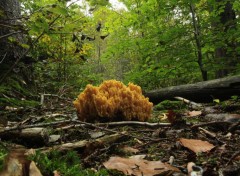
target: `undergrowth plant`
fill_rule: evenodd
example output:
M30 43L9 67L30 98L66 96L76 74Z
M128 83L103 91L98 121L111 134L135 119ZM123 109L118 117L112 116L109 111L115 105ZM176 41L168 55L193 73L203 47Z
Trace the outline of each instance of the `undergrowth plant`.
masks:
M58 171L61 175L68 176L105 176L109 175L107 171L103 169L96 172L92 170L88 169L84 169L81 164L81 161L76 151L69 151L66 153L61 152L57 151L52 151L47 154L42 153L38 151L37 150L36 155L34 155L30 156L29 159L35 161L38 167L43 175L52 175L54 171Z

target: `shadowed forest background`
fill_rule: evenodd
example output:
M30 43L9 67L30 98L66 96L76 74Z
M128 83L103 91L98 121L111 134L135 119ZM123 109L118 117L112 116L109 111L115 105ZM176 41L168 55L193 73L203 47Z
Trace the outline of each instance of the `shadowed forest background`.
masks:
M159 88L220 78L240 74L240 2L236 0L229 1L223 0L183 0L179 1L173 0L118 0L126 6L122 8L113 8L109 1L103 0L76 1L58 0L6 0L0 2L0 103L1 109L7 105L30 106L39 104L40 94L46 93L51 94L56 94L62 97L74 97L85 88L87 84L97 85L105 80L116 79L125 83L132 82L139 85L145 91Z

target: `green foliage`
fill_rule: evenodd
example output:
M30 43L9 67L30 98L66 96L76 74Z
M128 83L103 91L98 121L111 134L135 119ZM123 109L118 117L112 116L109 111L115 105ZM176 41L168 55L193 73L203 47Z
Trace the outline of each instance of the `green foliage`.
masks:
M235 95L230 97L232 98L231 99L234 101L235 101L239 100L239 96Z
M102 58L106 67L106 72L109 77L117 77L125 82L131 81L140 85L145 89L151 89L173 85L197 82L202 80L202 76L199 63L199 59L197 53L196 40L194 37L194 28L190 11L189 4L192 3L195 7L195 12L198 19L198 28L200 37L199 41L201 45L202 59L203 69L207 71L208 77L210 79L214 78L217 70L222 69L228 65L225 57L220 63L219 58L215 61L214 53L218 48L223 47L229 51L230 47L226 47L226 40L229 40L238 30L232 29L233 32L220 30L221 26L217 26L213 30L212 25L219 17L220 12L224 8L220 8L215 2L197 1L158 1L154 0L144 1L138 1L122 0L129 10L125 12L120 10L117 14L98 9L94 14L94 18L98 19L104 14L109 14L104 18L105 25L110 23L111 35L108 41L108 46L103 50ZM212 7L216 8L213 11L209 11ZM238 51L234 50L231 52L235 53ZM222 3L221 7L225 6ZM111 22L112 18L115 21Z
M42 154L44 153L37 152L36 155L30 156L29 159L34 161L36 162L38 167L44 176L45 175L52 175L53 171L57 170L61 175L68 176L101 176L108 175L108 172L105 170L101 170L97 172L95 172L89 169L83 169L81 165L81 162L77 153L78 152L73 151L69 151L65 154L61 152L57 151L51 151L51 152L47 154Z
M0 143L0 170L2 170L4 165L5 158L8 152L6 148L3 143Z
M221 20L221 16L224 12L227 1L208 1L204 0L192 1L187 0L175 1L140 0L136 1L130 0L121 0L128 10L120 9L113 9L109 1L103 0L88 0L79 5L73 2L53 0L43 0L35 1L27 0L21 1L22 13L22 25L28 43L22 45L22 47L31 49L28 55L35 61L33 65L34 84L36 92L56 93L64 86L76 93L88 84L96 84L106 79L117 79L125 83L132 82L139 85L145 90L160 88L175 85L198 82L203 80L203 75L201 71L205 70L209 79L217 78L219 72L227 70L228 76L240 73L239 55L240 51L239 44L240 40L239 17L225 24ZM239 15L239 1L231 1L233 10ZM95 27L101 22L101 27L98 32ZM14 39L10 36L8 41L14 43Z
M16 98L0 98L0 106L6 106L6 105L10 106L25 107L35 107L39 105L39 102L31 100L20 100Z
M31 91L26 85L26 84L21 78L17 77L12 77L8 79L7 82L0 86L0 107L9 106L14 106L29 107L34 107L38 105L39 105L39 101L37 101L32 98ZM12 84L7 84L10 83Z
M110 4L108 0L86 0L89 2L90 6L103 6L110 5Z
M89 17L85 16L82 11L79 10L79 6L73 3L67 3L54 0L42 0L35 3L31 1L23 1L22 3L24 14L22 14L30 17L25 23L29 29L29 40L32 45L34 42L34 47L30 54L34 58L39 62L35 62L34 69L36 91L54 93L58 92L61 87L70 87L68 88L76 87L80 89L84 87L89 83L94 83L100 77L94 71L89 70L92 66L84 66L84 62L94 62L90 55L94 48L93 42L81 38L84 34L87 37L92 35L91 30L95 29L95 27L89 23ZM29 10L31 13L29 16Z

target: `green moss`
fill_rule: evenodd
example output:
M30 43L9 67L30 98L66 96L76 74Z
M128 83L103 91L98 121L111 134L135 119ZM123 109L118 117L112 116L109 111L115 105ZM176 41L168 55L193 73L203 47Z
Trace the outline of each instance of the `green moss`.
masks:
M7 147L3 147L5 146L1 143L0 144L0 170L2 170L3 169L5 156L6 156L8 152L6 148Z
M182 109L186 108L186 106L183 102L179 101L175 101L165 100L163 101L155 106L154 105L154 110L159 110L157 111L162 110L168 110L172 109L176 110L178 109Z
M8 105L9 106L14 106L29 107L34 107L39 105L39 102L32 100L20 100L16 98L0 98L0 106Z
M69 151L66 153L61 152L57 151L53 151L47 154L44 154L38 151L37 151L36 155L30 156L29 159L34 161L36 162L38 167L44 176L45 175L52 175L53 171L57 170L61 175L68 176L105 176L109 175L107 170L102 169L97 172L95 172L92 170L88 169L84 169L81 165L81 161L79 157L77 152L73 151Z

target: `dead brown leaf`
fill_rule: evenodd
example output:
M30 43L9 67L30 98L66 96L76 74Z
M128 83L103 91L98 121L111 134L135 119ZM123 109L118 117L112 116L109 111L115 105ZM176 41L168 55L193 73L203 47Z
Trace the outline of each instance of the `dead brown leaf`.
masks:
M150 161L142 159L128 158L114 157L112 157L107 161L102 164L108 169L115 169L122 172L126 175L131 175L140 176L144 175L145 176L150 176L157 175L165 173L168 174L166 173L180 172L179 169L172 166L166 163L162 163L161 161Z
M26 150L27 149L21 148L17 148L19 149L11 149L11 150L5 158L4 163L3 169L0 173L1 176L22 176L28 174L28 170L25 168L28 168L30 164L30 163L29 159L28 161L25 154Z
M176 121L176 113L172 110L168 110L167 117L168 121L173 125Z
M29 176L42 176L41 172L40 171L37 167L35 163L35 162L32 161L30 164L29 171Z
M135 154L139 152L139 150L128 146L123 146L122 150L127 153L131 153Z
M196 153L203 152L207 152L211 150L211 149L215 147L215 146L210 143L206 141L198 140L194 139L190 139L180 138L180 140L179 140L182 145L187 148L191 150Z
M54 171L53 172L54 176L61 176L60 172L56 170Z
M23 174L23 169L22 164L19 162L20 161L14 158L10 158L7 162L7 167L1 172L0 173L1 176L22 176Z
M184 114L190 117L193 117L198 116L202 114L202 111L188 111L190 112L187 112Z

